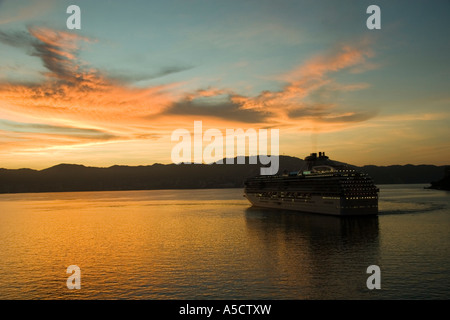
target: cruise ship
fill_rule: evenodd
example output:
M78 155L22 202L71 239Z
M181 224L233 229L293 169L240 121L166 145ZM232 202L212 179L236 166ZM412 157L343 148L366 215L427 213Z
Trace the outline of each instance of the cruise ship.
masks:
M339 216L356 215L378 215L378 190L371 177L349 165L329 159L325 152L311 153L311 155L305 158L306 165L302 170L278 175L266 176L262 175L248 179L245 183L244 195L253 206L260 207L284 209Z

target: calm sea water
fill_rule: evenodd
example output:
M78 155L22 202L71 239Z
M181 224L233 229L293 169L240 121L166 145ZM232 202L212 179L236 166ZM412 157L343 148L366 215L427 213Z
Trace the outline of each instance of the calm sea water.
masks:
M423 189L423 185L381 185L380 215L376 217L341 218L294 212L251 208L239 189L49 193L0 195L0 299L450 299L450 192ZM376 264L381 267L381 290L369 290L366 285L368 266ZM68 290L66 269L70 264L81 267L81 290Z

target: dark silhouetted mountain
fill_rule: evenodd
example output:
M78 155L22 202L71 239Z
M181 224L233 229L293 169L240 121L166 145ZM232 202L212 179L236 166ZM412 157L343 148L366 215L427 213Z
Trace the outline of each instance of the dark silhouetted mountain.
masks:
M376 184L401 184L424 183L429 183L434 180L438 179L443 176L445 166L423 165L413 165L410 164L406 165L379 166L369 165L358 168L372 177Z
M133 190L166 189L224 188L234 188L242 187L245 180L260 173L261 163L249 164L248 157L244 164L225 165L217 164L177 164L156 164L145 166L121 166L117 165L107 168L93 167L71 164L61 164L42 170L20 169L0 169L0 193L39 192L82 191ZM389 166L385 167L371 166L358 167L359 169L369 174L374 180L376 184L405 183L426 183L437 180L443 176L445 166L423 165L406 165L404 166ZM288 171L298 171L306 164L302 159L286 156L280 156L279 172Z
M445 190L450 191L450 166L446 166L445 169L445 174L443 178L437 181L431 182L431 186L428 188L432 189Z

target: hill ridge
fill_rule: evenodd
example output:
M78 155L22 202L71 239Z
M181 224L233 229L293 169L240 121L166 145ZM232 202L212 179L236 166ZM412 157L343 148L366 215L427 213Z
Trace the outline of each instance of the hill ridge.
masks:
M94 167L78 164L62 163L42 170L26 169L0 169L0 193L43 192L76 191L146 190L153 189L186 189L209 188L241 188L246 178L260 174L261 163L249 164L247 156L244 164L216 164L159 164L131 166L123 165L115 165L108 167ZM356 168L369 174L374 180L376 184L405 183L428 183L441 179L447 166L423 165L407 165L375 166L376 165L356 166ZM279 172L301 170L306 162L299 158L284 155L279 158Z

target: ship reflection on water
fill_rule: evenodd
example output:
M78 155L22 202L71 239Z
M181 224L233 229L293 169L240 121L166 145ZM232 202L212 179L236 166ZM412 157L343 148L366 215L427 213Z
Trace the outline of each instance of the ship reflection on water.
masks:
M379 225L377 216L351 217L338 217L279 210L251 207L246 210L246 225L253 241L252 245L255 249L272 253L272 262L257 268L266 268L270 275L270 268L278 268L278 272L284 275L286 281L297 283L297 288L290 288L298 292L299 298L326 299L347 298L345 299L368 297L377 293L367 289L366 282L368 275L366 271L369 265L379 265Z

